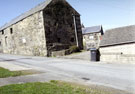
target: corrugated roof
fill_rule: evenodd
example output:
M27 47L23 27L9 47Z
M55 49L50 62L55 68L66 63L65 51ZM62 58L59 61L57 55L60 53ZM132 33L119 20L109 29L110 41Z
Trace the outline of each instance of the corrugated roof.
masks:
M0 26L0 30L2 30L14 24L27 17L39 11L44 9L52 0L47 0L45 1L34 8L33 8L29 11L17 17L8 23L1 27Z
M86 34L90 33L99 32L101 31L102 27L100 24L99 26L95 26L83 28L82 30L82 34Z
M131 25L131 26L122 27L109 30L107 30L103 36L103 37L100 44L101 48L102 46L106 46L113 45L126 43L135 42L135 25Z

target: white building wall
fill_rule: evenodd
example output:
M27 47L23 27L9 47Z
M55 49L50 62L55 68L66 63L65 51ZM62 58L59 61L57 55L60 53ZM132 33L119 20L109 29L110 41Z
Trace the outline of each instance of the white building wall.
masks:
M135 43L133 44L127 44L114 46L106 47L101 47L100 50L101 57L100 58L101 61L106 62L121 63L135 63Z

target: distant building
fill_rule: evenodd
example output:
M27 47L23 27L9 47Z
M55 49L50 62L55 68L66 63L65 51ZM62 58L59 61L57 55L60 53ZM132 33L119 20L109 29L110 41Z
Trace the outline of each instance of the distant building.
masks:
M116 62L118 63L123 62L128 63L132 62L130 63L135 63L135 25L131 25L131 26L122 27L109 30L106 31L101 42L100 47L100 52L101 56L100 59L101 61L110 62Z
M99 44L102 38L103 33L103 29L102 26L94 26L92 27L87 27L82 29L83 38L83 42L84 48L88 50L88 49L93 48L99 49L97 48L99 48Z
M46 0L46 1L40 4L34 8L18 17L13 20L2 27L0 29L1 34L0 35L0 52L11 54L31 55L40 56L49 56L51 55L53 51L60 51L66 49L67 49L71 46L76 45L81 49L83 48L82 39L82 32L80 18L80 14L65 0Z

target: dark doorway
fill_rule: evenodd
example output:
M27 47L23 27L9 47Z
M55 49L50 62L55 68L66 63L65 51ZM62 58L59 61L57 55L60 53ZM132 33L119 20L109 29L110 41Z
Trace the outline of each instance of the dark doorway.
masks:
M97 61L100 61L100 52L101 51L97 50Z

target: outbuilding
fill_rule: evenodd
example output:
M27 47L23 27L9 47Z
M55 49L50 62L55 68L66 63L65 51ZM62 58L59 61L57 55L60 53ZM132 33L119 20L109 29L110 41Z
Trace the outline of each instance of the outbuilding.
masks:
M132 26L127 26L113 29L109 30L106 31L100 44L100 56L101 54L100 59L102 61L108 62L119 63L135 63L135 25L130 25Z
M104 35L103 29L101 25L96 26L86 27L82 29L83 39L83 44L85 49L88 50L92 48L94 48L98 49L99 47L100 42L102 38L103 33Z

